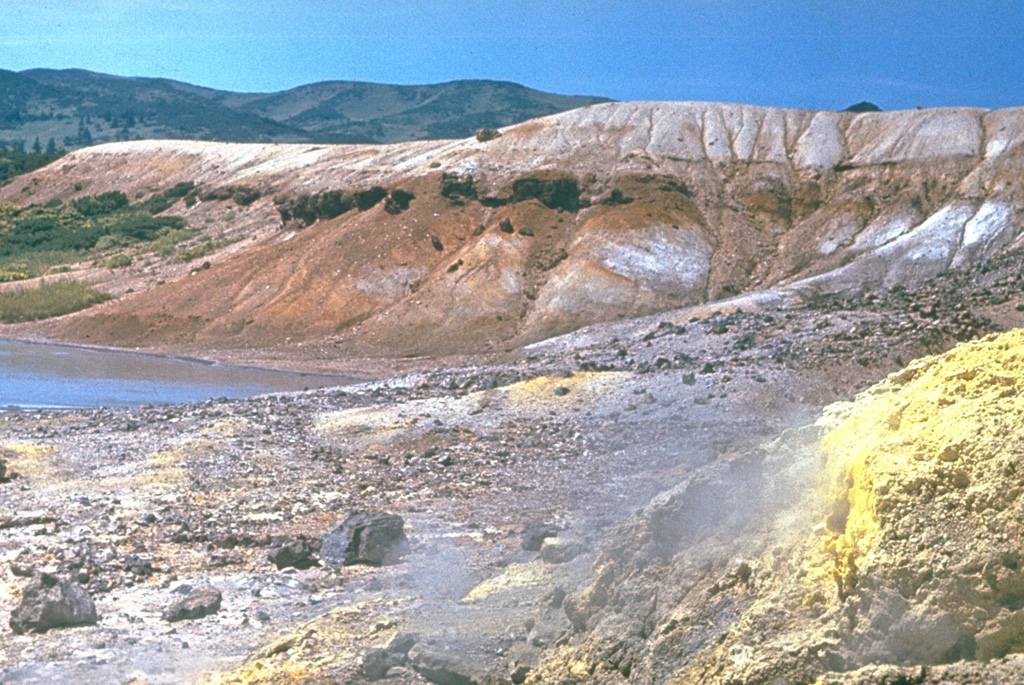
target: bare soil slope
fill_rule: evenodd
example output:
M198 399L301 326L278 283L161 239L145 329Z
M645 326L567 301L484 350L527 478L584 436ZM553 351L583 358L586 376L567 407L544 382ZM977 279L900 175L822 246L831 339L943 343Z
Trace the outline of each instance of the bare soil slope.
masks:
M434 355L477 352L535 341L588 325L784 286L819 292L850 291L912 284L949 268L964 270L1013 243L1021 229L1024 110L987 111L958 109L863 114L801 111L696 103L616 103L590 107L511 127L498 139L332 147L155 142L113 144L80 151L3 189L0 200L24 205L117 189L142 197L182 181L194 181L205 191L241 186L258 189L263 197L242 209L228 199L171 208L201 227L230 210L230 221L215 224L224 235L252 238L229 246L203 270L157 263L115 274L110 289L142 291L37 330L53 337L117 345L173 345L196 350L212 347L273 347L289 342L321 345L327 354ZM365 200L306 227L307 221L282 222L279 208L332 190ZM400 191L414 196L398 204L383 195Z

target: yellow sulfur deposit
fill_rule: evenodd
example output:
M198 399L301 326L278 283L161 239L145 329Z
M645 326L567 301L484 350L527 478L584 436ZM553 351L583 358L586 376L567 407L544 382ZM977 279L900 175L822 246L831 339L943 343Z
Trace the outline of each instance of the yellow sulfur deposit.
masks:
M244 663L231 671L204 674L199 680L199 685L294 685L317 682L350 682L346 676L326 675L329 671L356 663L357 656L373 648L381 648L388 644L398 631L396 623L386 616L396 607L411 600L407 598L400 600L371 600L338 607L306 624L294 632L281 636L258 650ZM353 675L351 668L346 673Z
M45 445L23 444L0 444L0 456L6 463L9 471L18 473L23 476L35 478L44 478L53 476L55 468L50 457L54 452L54 448Z
M511 564L500 574L487 580L471 589L462 600L470 602L479 600L504 590L549 584L552 576L549 566L538 559L531 562L519 564L515 563Z
M622 381L630 376L622 372L580 372L567 376L540 376L508 386L502 390L512 409L540 411L563 408L568 404L583 404L591 402L597 397L608 392L611 384Z
M824 549L841 599L855 590L858 570L884 552L878 549L886 515L891 516L897 496L906 498L954 492L970 499L972 485L985 462L1001 456L1024 453L1024 434L1019 430L1024 421L1024 331L1018 330L961 345L945 354L919 360L860 395L855 402L832 405L822 421L830 427L821 444L828 500Z
M447 428L472 426L475 433L482 428L497 428L510 419L543 419L555 413L565 416L568 412L609 411L621 408L615 397L634 381L632 374L621 372L580 372L567 376L539 376L504 386L471 392L461 397L435 397L394 404L354 408L322 414L317 421L317 430L329 439L338 440L355 449L373 449L411 443L442 426Z

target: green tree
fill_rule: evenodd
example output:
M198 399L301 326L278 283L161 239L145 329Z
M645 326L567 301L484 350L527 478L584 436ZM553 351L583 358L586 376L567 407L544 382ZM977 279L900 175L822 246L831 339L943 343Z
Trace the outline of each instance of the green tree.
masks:
M92 144L93 140L91 132L87 125L80 125L75 141L78 145L87 146Z
M33 144L33 152L37 154L41 153L43 149L40 140L37 135Z
M58 151L54 137L51 137L48 142L46 148L46 155L56 155Z

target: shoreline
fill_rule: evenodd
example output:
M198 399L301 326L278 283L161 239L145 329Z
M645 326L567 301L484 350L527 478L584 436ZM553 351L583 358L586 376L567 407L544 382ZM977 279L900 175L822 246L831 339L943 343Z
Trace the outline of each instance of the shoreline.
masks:
M222 361L93 346L0 338L0 367L6 379L0 393L0 405L6 410L44 410L60 411L106 407L132 407L148 404L171 405L220 398L235 399L324 388L354 386L366 381L365 375L315 373L227 363Z

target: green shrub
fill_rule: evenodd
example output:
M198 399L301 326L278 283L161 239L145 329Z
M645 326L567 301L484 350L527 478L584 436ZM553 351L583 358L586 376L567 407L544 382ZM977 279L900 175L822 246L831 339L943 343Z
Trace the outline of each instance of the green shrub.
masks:
M61 280L43 284L34 288L24 288L7 292L0 292L0 321L7 323L30 321L54 317L81 310L110 299L112 297L78 281Z
M168 209L180 198L189 196L195 189L195 185L193 181L179 182L173 187L162 192L154 194L147 200L136 206L151 214L158 214ZM186 198L186 205L189 206L188 202Z
M205 256L223 247L230 245L243 239L240 235L235 237L216 241L210 240L205 241L192 248L180 251L175 260L182 262L188 262Z
M26 278L31 278L55 272L54 264L65 264L74 259L76 253L66 252L34 252L4 259L0 259L0 272L6 272L15 276L24 274L24 278L10 278L6 280L22 280ZM69 266L64 268L69 271ZM0 282L6 279L0 278Z
M232 185L210 190L201 196L202 201L220 201L233 200L238 206L247 206L251 204L262 197L261 191L253 187L242 185Z
M332 219L354 208L365 211L373 207L388 196L388 192L378 185L351 193L340 190L325 191L312 195L300 195L294 198L280 197L274 201L284 224L296 219L308 227L320 219ZM395 196L390 205L392 214L397 207L399 211L408 207L408 203L414 196L406 191L396 190L391 194Z
M76 200L71 203L79 213L85 216L90 217L111 213L128 206L129 201L125 193L118 191L113 191L94 196L89 196Z
M7 263L25 261L32 255L48 255L32 259L40 268L32 270L39 276L54 264L89 257L91 253L158 239L173 231L184 231L188 220L179 216L153 216L153 210L162 208L165 199L154 205L151 200L139 205L129 205L125 193L114 191L100 195L84 197L62 205L32 206L21 209L0 205L0 268ZM188 235L178 233L169 242L168 248ZM180 192L177 186L169 191Z
M174 251L175 246L179 243L192 237L195 232L191 230L182 228L168 228L161 231L157 238L152 241L148 247L152 251L164 257L170 256Z
M138 241L147 241L155 239L163 229L183 229L187 223L184 218L179 216L155 217L143 212L134 212L132 213L123 213L107 218L100 222L104 234L119 236Z
M247 206L253 203L263 195L259 190L249 187L241 186L236 189L232 199L240 206Z
M181 198L186 196L195 189L195 183L192 181L187 181L178 183L170 189L164 192L164 196L170 198Z
M130 266L133 260L131 256L122 252L123 253L118 253L104 260L104 266L112 269L117 268L122 268Z
M158 214L168 209L174 204L174 200L162 195L155 195L139 205L140 207L150 214Z
M123 245L124 241L121 237L112 235L102 235L97 241L94 247L98 250L102 251Z

